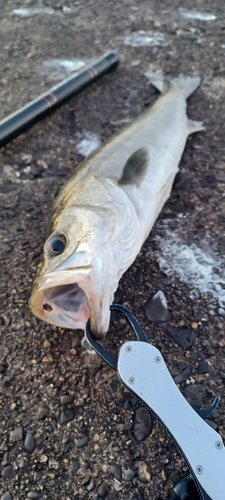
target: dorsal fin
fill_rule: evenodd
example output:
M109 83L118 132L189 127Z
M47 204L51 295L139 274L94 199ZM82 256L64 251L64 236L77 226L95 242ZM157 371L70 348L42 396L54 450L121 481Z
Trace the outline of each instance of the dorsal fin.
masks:
M118 184L135 184L139 186L145 173L149 163L149 155L148 151L144 148L139 148L130 156L125 164L123 171L122 176Z

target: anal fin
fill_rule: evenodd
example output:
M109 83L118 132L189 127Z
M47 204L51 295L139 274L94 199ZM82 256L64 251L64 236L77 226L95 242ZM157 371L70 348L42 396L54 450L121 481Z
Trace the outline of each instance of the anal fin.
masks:
M201 121L197 121L189 119L188 119L188 129L190 134L195 132L205 130L204 124L205 123Z

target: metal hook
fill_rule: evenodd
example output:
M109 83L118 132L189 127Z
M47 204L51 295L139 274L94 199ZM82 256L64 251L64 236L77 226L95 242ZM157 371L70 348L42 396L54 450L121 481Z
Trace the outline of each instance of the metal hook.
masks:
M117 362L118 360L116 356L110 353L100 344L93 337L91 330L90 323L90 319L89 319L86 326L86 332L85 332L87 340L94 350L100 355L102 359L114 369L117 370ZM138 341L149 342L147 338L141 327L135 317L127 307L118 304L114 304L110 306L110 310L115 310L120 312L126 317L132 328L137 337Z

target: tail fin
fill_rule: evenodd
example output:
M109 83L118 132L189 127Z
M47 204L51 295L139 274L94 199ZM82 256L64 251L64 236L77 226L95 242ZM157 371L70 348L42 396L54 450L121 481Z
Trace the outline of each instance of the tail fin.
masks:
M170 79L166 79L162 74L155 73L149 69L145 74L146 78L150 81L152 85L156 88L162 93L167 92L170 88L177 89L177 91L181 91L184 95L185 98L192 94L197 88L200 85L201 81L200 77L196 76L184 76Z

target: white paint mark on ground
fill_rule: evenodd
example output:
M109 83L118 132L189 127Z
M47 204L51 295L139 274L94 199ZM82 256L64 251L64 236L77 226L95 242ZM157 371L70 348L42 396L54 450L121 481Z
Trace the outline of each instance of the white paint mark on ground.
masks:
M36 15L51 15L56 13L59 14L55 10L49 7L45 7L43 8L27 8L15 9L13 10L13 14L21 17L30 17Z
M83 130L83 132L77 134L77 137L81 138L82 136L82 140L76 146L79 153L80 154L86 157L99 147L100 147L101 143L100 137L96 134L88 131Z
M205 12L191 11L190 12L186 11L183 9L179 9L180 14L184 17L188 19L194 19L204 21L211 21L216 20L217 17L213 14Z
M156 239L160 247L161 253L157 260L160 267L167 276L173 279L177 277L179 280L189 285L192 289L190 297L195 298L199 296L199 293L211 293L213 297L217 300L220 308L222 308L221 313L225 307L225 274L224 259L210 255L210 250L205 243L207 250L204 251L194 243L188 245L174 233L167 231L163 237L157 236Z
M134 47L138 47L149 46L147 47L156 46L164 46L168 45L168 43L165 38L163 34L157 31L156 32L144 31L142 30L137 32L133 32L125 38L124 43L125 45L129 45Z
M71 73L75 73L79 71L82 67L84 67L87 63L82 60L78 59L74 58L76 59L55 59L44 61L43 66L43 74L50 74L53 80L59 80L65 78L71 74Z

